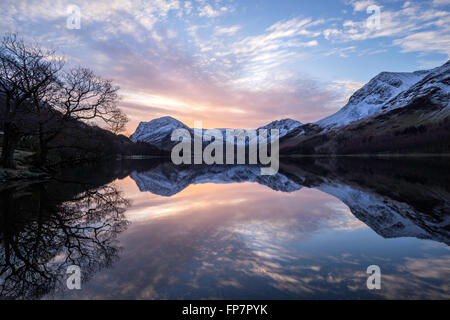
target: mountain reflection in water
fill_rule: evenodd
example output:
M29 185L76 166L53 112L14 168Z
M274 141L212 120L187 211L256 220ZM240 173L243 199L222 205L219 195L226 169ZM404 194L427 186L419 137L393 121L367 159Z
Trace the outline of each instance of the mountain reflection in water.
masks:
M450 255L449 251L450 237L450 166L447 158L385 158L292 158L282 160L279 173L273 176L260 176L257 166L176 166L170 163L142 160L117 162L81 173L69 173L58 181L29 185L21 185L1 191L0 252L0 291L3 298L116 298L177 299L220 298L230 299L401 298L449 298ZM65 288L65 269L71 264L80 265L83 276L82 290L71 291ZM374 264L380 266L382 274L382 290L368 290L366 268Z

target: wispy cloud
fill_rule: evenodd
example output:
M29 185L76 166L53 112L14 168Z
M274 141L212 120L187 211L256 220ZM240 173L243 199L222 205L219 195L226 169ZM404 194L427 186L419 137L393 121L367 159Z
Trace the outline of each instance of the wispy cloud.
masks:
M133 120L129 128L131 132L140 120L171 114L190 124L196 119L203 119L206 126L255 127L278 118L291 117L303 122L316 121L341 107L352 90L375 75L376 68L366 72L364 57L369 57L383 68L393 54L417 55L417 60L408 60L413 65L429 65L431 61L441 61L450 54L450 14L446 7L448 0L435 0L426 2L372 1L330 1L330 9L319 15L305 7L295 10L305 4L297 3L279 9L278 15L271 14L268 2L242 4L231 0L147 0L76 1L81 10L81 30L66 29L67 7L72 1L56 0L5 0L0 3L0 28L5 31L18 31L29 40L40 40L44 45L55 47L68 56L69 63L89 66L104 76L114 79L122 88L123 104ZM381 8L381 28L373 31L367 28L367 6L377 3ZM347 68L340 67L343 60Z
M426 32L422 32L410 35L400 39L394 40L394 44L399 46L402 48L402 52L425 52L429 51L434 52L440 52L450 56L450 34L446 37L443 38L441 33L434 31L428 31Z
M400 10L391 10L387 8L381 7L380 24L380 29L367 27L367 17L359 20L345 20L340 27L325 29L324 34L326 39L334 41L342 41L346 42L355 41L361 41L378 38L395 38L392 42L393 45L400 46L404 52L428 52L432 51L446 54L450 56L450 52L448 49L448 41L444 41L450 38L450 12L438 8L434 8L428 4L406 1ZM364 11L369 5L376 4L376 2L368 0L350 2L353 7L355 12ZM435 5L443 5L448 0L440 0L432 2ZM435 29L429 32L430 27ZM433 44L436 39L438 41Z
M353 7L353 11L356 12L366 11L369 6L376 4L377 3L373 0L361 0L359 1L350 1L350 3Z
M231 36L236 34L236 33L241 27L237 25L232 26L226 27L220 26L222 27L217 26L215 29L215 33L218 35L224 35Z
M433 0L433 5L436 6L443 6L450 5L450 0Z
M209 4L205 4L205 5L199 8L199 16L203 17L204 16L211 18L216 17L225 12L229 10L225 7L221 7L217 9L215 9Z

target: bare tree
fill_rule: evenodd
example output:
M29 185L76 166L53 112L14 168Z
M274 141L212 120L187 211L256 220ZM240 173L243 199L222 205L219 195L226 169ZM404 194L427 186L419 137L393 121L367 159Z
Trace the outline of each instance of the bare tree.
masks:
M112 265L118 258L118 250L117 235L124 231L129 223L125 218L124 213L130 203L113 184L96 187L81 183L57 183L52 187L53 182L45 187L39 184L25 187L26 192L19 192L15 189L9 189L0 193L0 260L0 296L12 299L37 299L62 287L62 278L66 273L67 267L74 264L83 268L83 281L87 281L98 270ZM71 189L86 189L81 192L66 198L65 190Z
M114 111L113 116L110 121L106 124L106 128L115 134L123 133L126 129L126 124L128 123L129 119L127 115L123 113L118 109Z
M28 44L13 34L7 34L0 43L0 98L5 102L0 106L1 122L4 132L2 154L2 163L5 168L14 168L14 152L21 137L25 135L31 135L37 138L38 149L37 164L42 165L46 162L49 145L56 138L71 132L66 128L82 128L82 122L102 126L116 134L124 131L128 118L117 106L119 99L118 93L119 87L115 86L112 81L101 78L90 69L78 67L63 71L63 58L57 58L54 50L47 50L37 44ZM78 130L78 135L95 133L95 130ZM52 149L57 149L58 145L53 143Z
M69 118L82 121L94 121L107 123L115 122L115 119L120 111L117 106L119 99L118 93L119 87L112 84L112 80L106 80L94 74L92 70L80 67L76 67L66 72L63 72L61 76L61 86L54 107L63 114L63 118Z
M33 107L32 100L34 96L41 96L57 79L57 75L64 65L63 60L59 58L55 58L54 50L48 50L36 44L25 44L24 40L19 38L14 34L8 34L0 41L0 90L4 98L5 103L1 118L4 132L2 154L2 165L6 168L15 168L14 153L20 138L23 133L25 119Z
M42 165L45 161L47 156L48 144L62 132L66 128L68 123L72 123L80 121L105 127L116 134L124 130L129 118L116 106L119 100L118 92L119 87L113 85L111 80L104 79L96 75L92 70L80 67L76 67L68 71L62 72L58 80L56 92L48 90L49 94L46 99L38 99L37 103L50 103L53 111L57 112L56 117L49 118L46 128L40 128L39 133L39 142L40 148L38 163ZM53 146L52 149L57 149L59 146ZM63 146L66 148L71 146Z

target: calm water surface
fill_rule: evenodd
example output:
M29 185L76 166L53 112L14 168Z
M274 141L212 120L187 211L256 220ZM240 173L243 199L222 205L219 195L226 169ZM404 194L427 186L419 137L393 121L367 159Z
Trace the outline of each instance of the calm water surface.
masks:
M397 160L387 159L294 159L282 164L279 175L259 177L259 168L250 166L180 167L167 163L143 161L110 164L100 170L86 169L44 184L22 185L1 191L2 210L0 260L0 289L3 298L162 299L338 299L344 298L381 299L449 298L450 254L450 192L448 159ZM66 267L73 264L80 265L84 281L81 290L69 290L65 287ZM365 270L371 265L378 265L381 270L381 290L369 290L366 285L368 275Z

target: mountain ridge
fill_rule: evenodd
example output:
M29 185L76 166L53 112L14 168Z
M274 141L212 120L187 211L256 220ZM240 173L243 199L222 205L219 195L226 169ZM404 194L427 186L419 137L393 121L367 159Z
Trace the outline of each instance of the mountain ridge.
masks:
M395 78L389 73L380 73L354 94L347 105L335 114L312 124L304 125L308 130L301 131L302 127L295 129L280 140L280 153L285 154L362 154L385 153L450 153L450 130L448 130L450 123L450 60L441 66L427 71L419 71L411 73L395 73ZM335 120L337 115L351 112L351 106L361 107L358 103L368 98L373 100L375 108L365 111L370 113L363 117L357 117L337 124L329 119ZM407 88L393 94L389 88L391 84L384 86L380 84L380 78L387 77L391 80L398 80L399 74L410 79L410 83L396 83L397 88ZM381 104L375 99L381 96L388 98ZM361 92L366 92L366 96L361 96ZM377 94L373 95L373 89Z
M349 153L349 148L354 153L373 153L375 149L364 145L375 140L376 144L381 144L381 140L394 145L398 142L402 147L375 148L377 152L423 152L425 147L419 146L416 151L412 145L403 149L404 141L407 137L422 135L422 145L436 145L439 139L445 139L445 145L434 148L426 148L425 152L450 152L450 133L444 128L450 120L450 109L449 105L450 95L450 60L441 66L428 70L422 70L411 72L382 72L377 75L350 97L346 105L333 114L313 123L304 124L296 120L288 118L273 121L268 124L257 129L280 129L280 152L286 154L332 154ZM170 138L172 131L179 128L187 129L193 135L193 130L173 117L167 116L145 122L141 122L135 132L130 136L130 140L134 142L140 141L150 143L162 149L169 150L175 143ZM360 149L350 148L341 141L352 139L366 139L361 144ZM377 142L376 137L383 135L382 128L386 137ZM220 128L223 136L226 129Z
M171 135L174 130L179 129L185 129L189 131L191 135L194 135L194 129L189 127L180 121L170 116L165 116L163 117L157 118L147 122L140 122L135 132L130 136L130 140L136 143L139 141L149 143L163 149L169 149L178 142L171 141ZM269 123L256 129L257 130L268 129L268 135L270 138L270 129L279 129L279 136L280 138L294 129L304 124L296 120L288 118L276 120ZM215 128L215 130L221 130L225 142L225 133L227 129L234 130L230 128ZM204 132L208 129L203 129L203 134Z

